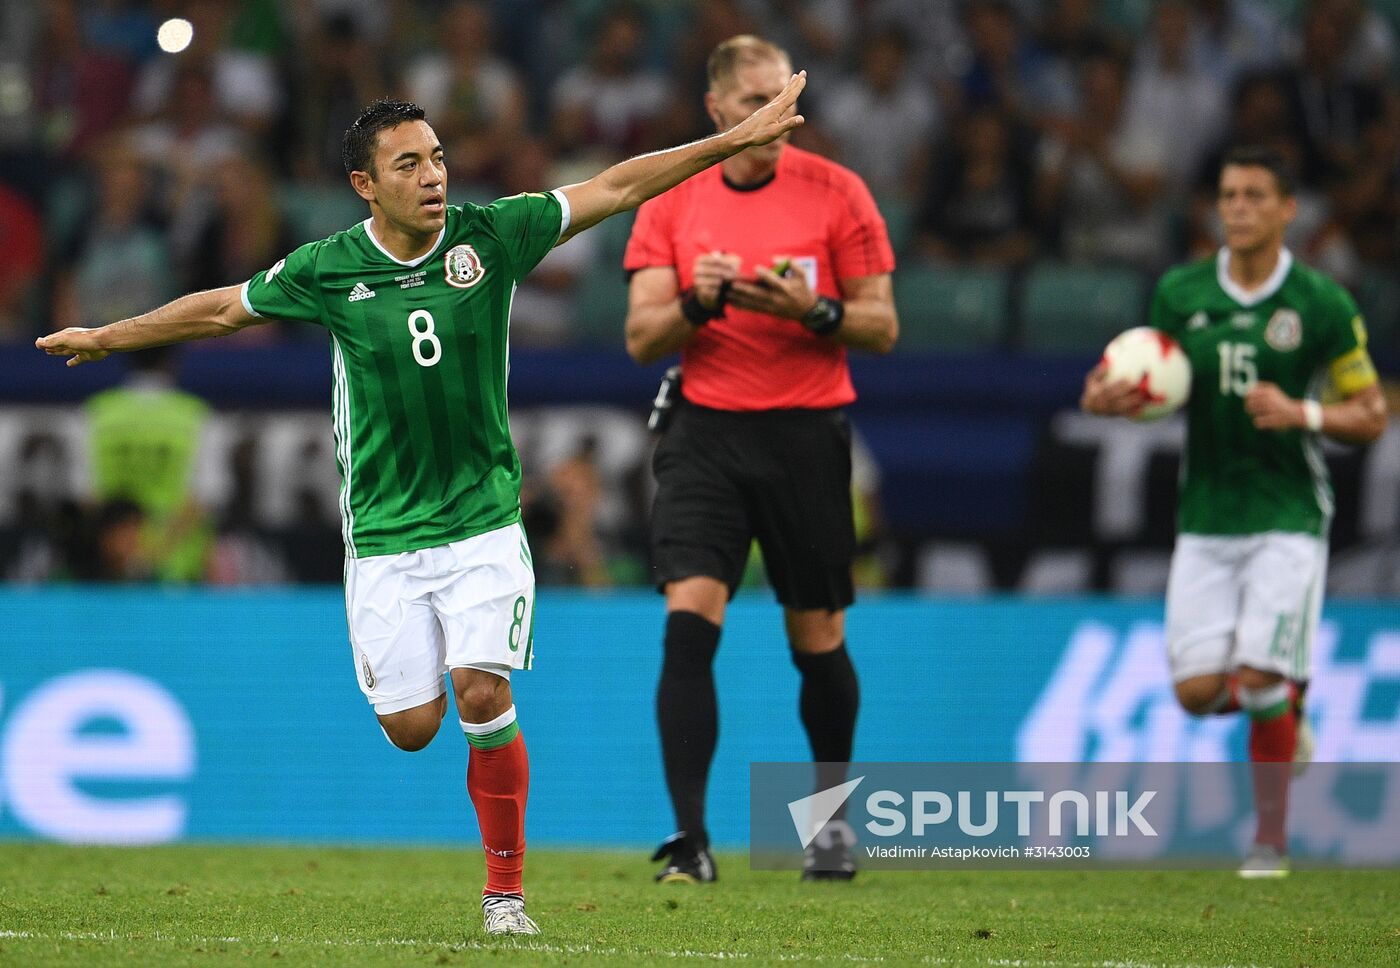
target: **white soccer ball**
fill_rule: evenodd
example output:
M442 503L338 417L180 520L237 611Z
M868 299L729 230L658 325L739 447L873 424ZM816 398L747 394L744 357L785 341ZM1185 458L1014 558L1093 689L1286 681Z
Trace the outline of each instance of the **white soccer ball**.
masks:
M1125 331L1113 339L1104 350L1103 357L1106 378L1111 382L1126 379L1139 386L1148 397L1148 402L1134 419L1144 422L1159 419L1179 409L1189 398L1191 383L1191 364L1178 343L1166 333L1150 327L1137 327Z

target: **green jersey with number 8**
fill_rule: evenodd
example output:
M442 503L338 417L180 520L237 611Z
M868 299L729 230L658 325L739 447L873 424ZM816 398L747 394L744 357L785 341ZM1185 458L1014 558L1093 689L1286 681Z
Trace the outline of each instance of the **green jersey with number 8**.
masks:
M437 547L503 527L519 519L520 464L509 432L506 399L509 313L516 285L555 245L568 225L567 200L558 193L514 195L487 206L449 206L441 234L427 255L405 263L393 257L373 234L369 220L326 239L304 245L242 286L243 306L254 315L317 323L329 329L333 359L333 419L337 461L342 479L340 505L347 556L365 557Z
M1159 282L1152 301L1150 324L1176 337L1191 361L1193 378L1188 410L1188 433L1179 496L1179 532L1210 535L1238 535L1277 531L1326 535L1333 509L1331 486L1316 434L1298 430L1258 430L1244 407L1245 398L1259 381L1272 382L1294 399L1348 396L1377 381L1366 347L1366 330L1354 300L1341 286L1318 272L1295 262L1285 248L1274 273L1259 289L1246 293L1227 276L1228 253L1171 270Z

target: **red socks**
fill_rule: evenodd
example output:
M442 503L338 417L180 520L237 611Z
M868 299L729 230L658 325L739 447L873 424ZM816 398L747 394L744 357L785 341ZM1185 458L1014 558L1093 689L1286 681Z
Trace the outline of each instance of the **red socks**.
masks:
M529 782L528 755L512 709L488 724L462 724L471 746L467 775L467 788L476 811L485 853L487 877L484 893L521 894L525 846L524 824Z
M1286 852L1286 812L1288 788L1297 738L1297 718L1292 686L1286 682L1264 689L1247 691L1241 697L1251 718L1248 748L1254 782L1254 795L1259 824L1255 842L1275 846L1281 853Z
M1249 757L1252 762L1271 763L1291 763L1295 752L1297 733L1297 718L1293 710L1289 709L1271 719L1251 718L1249 737Z

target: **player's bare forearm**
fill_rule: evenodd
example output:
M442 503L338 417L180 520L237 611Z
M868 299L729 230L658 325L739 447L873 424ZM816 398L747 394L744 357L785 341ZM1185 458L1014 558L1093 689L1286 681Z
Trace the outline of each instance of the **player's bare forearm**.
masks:
M626 351L638 364L647 365L678 351L692 336L697 328L681 314L676 275L672 269L656 267L639 270L632 278L629 291L629 305L625 328Z
M1322 406L1323 421L1322 432L1327 435L1343 442L1360 445L1372 443L1384 434L1388 419L1385 397L1378 385L1372 385L1337 403Z
M880 299L865 299L861 300L847 300L844 304L845 314L840 328L832 337L839 342L852 348L879 354L890 353L897 341L899 329L897 316L893 302Z
M627 320L626 324L627 356L645 366L678 351L695 333L697 328L680 313L680 280L672 266L649 266L634 272L627 287Z
M561 242L615 214L632 209L717 163L748 148L769 143L803 123L803 116L791 113L797 97L805 85L806 71L792 76L779 95L741 122L728 130L688 144L631 158L607 169L588 181L561 188L570 205L570 225Z
M239 287L233 286L186 295L143 315L111 324L98 330L100 346L110 352L135 350L155 346L226 335L256 321L242 306Z
M1290 398L1272 383L1260 382L1245 399L1246 410L1253 418L1256 427L1263 430L1319 429L1323 434L1345 443L1360 445L1372 443L1384 433L1388 417L1384 396L1378 385L1369 386L1338 402L1326 405ZM1314 428L1309 426L1309 410L1314 406L1321 424Z
M113 352L131 351L228 334L260 320L243 307L238 286L233 286L186 295L146 314L95 328L69 328L36 340L36 346L51 355L70 356L68 366L100 360Z
M650 306L629 312L626 325L626 346L629 356L637 363L647 365L679 351L695 332L696 328L683 317L677 302L667 306Z
M844 316L841 325L832 338L848 347L879 354L889 353L893 348L899 335L898 317L894 301L891 276L887 273L843 279L841 283L844 296Z
M717 134L687 145L635 157L614 165L588 181L561 189L569 199L571 212L568 237L593 226L610 216L633 208L741 150L731 131Z

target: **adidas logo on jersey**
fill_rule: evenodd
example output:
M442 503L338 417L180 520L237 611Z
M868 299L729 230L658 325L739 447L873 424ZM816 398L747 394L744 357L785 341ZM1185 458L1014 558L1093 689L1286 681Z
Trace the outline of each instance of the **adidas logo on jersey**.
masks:
M376 293L368 288L361 282L356 282L348 297L348 302L354 302L375 297Z

